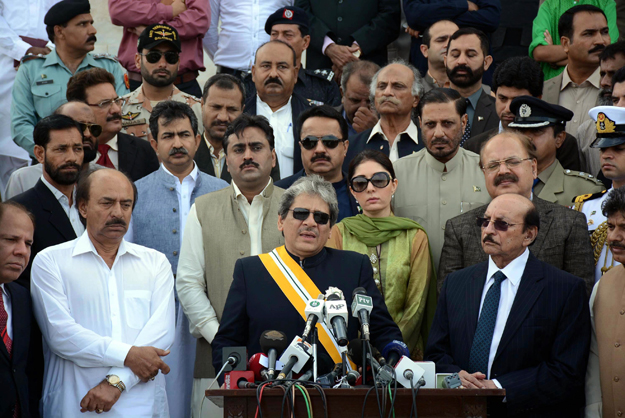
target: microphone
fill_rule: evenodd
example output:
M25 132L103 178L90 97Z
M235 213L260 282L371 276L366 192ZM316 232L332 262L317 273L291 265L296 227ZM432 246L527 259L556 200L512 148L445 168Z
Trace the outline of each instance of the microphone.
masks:
M366 290L362 287L359 287L353 290L352 297L353 299L351 308L352 312L352 316L358 318L361 324L361 331L364 339L368 341L370 340L369 318L372 310L372 298L366 294Z
M395 366L396 376L396 381L404 387L407 388L411 388L411 380L414 387L416 386L425 373L424 369L417 365L417 363L413 361L408 357L402 356L399 361Z
M392 367L394 367L402 356L410 357L410 352L407 346L404 342L398 340L394 340L386 345L382 351L382 356L386 359L388 364Z
M282 331L270 330L262 333L260 339L260 344L261 348L268 358L268 366L267 374L268 380L274 379L277 356L281 354L287 347L287 337Z
M278 375L277 380L285 379L288 374L292 371L299 373L309 360L312 354L312 346L308 343L302 340L299 336L295 336L292 342L286 349L280 358L280 362L284 364L280 374Z
M317 299L309 300L306 306L305 310L305 314L307 317L306 325L304 331L302 335L302 340L307 341L310 334L314 329L319 319L323 320L323 315L325 304L324 295L320 294Z
M334 368L331 372L321 376L319 376L316 382L323 388L332 388L336 383L337 379L341 376L343 367L342 363L337 363Z
M378 383L386 384L393 381L393 369L387 365L382 366L372 356L370 352L367 352L366 359L371 366L376 376ZM362 364L363 360L362 339L355 339L351 341L350 340L348 354L352 360L357 364Z
M349 370L346 376L346 379L349 384L349 385L353 387L359 384L359 378L361 384L361 374L354 370Z
M250 357L248 364L248 369L254 373L254 381L264 381L268 380L267 369L263 366L261 362L261 358L268 363L267 356L263 353L257 353Z
M335 338L339 346L343 347L348 344L347 333L348 312L342 291L334 287L330 287L326 292L326 302L325 307L326 315L325 320L326 324L331 324Z

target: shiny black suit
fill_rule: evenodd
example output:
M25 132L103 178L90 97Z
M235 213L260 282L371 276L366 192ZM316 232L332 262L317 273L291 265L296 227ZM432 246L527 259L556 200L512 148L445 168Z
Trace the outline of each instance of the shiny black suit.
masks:
M158 157L148 141L120 132L117 134L118 146L118 169L124 172L134 181L138 180L157 170L159 167Z

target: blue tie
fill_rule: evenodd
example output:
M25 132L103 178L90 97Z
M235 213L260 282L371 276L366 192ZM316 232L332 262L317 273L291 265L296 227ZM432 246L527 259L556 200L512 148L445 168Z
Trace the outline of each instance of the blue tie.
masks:
M501 282L507 278L500 270L493 275L494 282L488 290L484 301L474 337L470 353L469 366L468 373L481 372L488 376L488 368L489 356L498 310L501 292Z

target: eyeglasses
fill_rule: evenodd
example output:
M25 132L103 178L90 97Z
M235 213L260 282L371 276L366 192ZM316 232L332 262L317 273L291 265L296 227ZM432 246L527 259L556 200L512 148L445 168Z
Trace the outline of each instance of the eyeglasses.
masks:
M351 188L356 192L361 192L367 189L369 181L376 188L384 188L388 186L391 180L390 174L385 172L376 172L372 177L368 179L364 176L357 176L351 179L350 184Z
M154 64L158 63L163 55L165 56L165 59L168 64L175 64L179 62L179 53L174 51L168 51L164 52L160 51L151 51L146 54L139 54L144 56L149 63Z
M86 103L90 106L97 106L104 110L109 108L113 103L121 107L125 101L125 99L121 97L116 97L118 98L104 100L98 103L94 104Z
M303 221L307 219L310 215L311 211L309 209L301 208L288 209L293 213L293 218L297 220ZM313 214L313 218L316 223L320 225L324 225L328 223L330 218L329 214L319 211L314 211Z
M307 150L311 150L316 148L318 142L322 141L323 145L328 149L333 149L337 147L339 143L345 141L342 139L340 139L333 135L327 135L322 137L308 136L300 140L302 147Z
M102 126L95 124L79 122L79 125L84 133L88 129L94 137L98 137L102 132Z
M510 226L521 225L519 224L511 224L505 221L501 220L493 220L486 218L481 217L477 217L476 222L478 226L484 228L488 227L489 223L493 223L494 227L497 231L506 232Z
M492 161L486 165L482 167L482 170L487 171L492 173L499 170L502 163L504 163L509 170L520 165L524 161L530 160L534 159L530 157L522 159L517 157L512 157L504 160Z

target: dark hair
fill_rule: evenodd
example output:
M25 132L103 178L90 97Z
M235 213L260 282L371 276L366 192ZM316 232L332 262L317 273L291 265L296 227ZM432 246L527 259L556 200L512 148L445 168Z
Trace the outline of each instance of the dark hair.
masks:
M36 124L33 133L33 137L35 145L39 145L45 149L50 140L50 132L63 130L76 129L79 133L82 140L83 136L83 131L78 123L71 118L65 115L61 115L53 114L42 119Z
M555 124L550 126L553 128L553 136L555 137L565 130L565 125L563 124Z
M430 31L433 26L441 22L448 22L456 24L452 21L447 19L443 19L433 23L424 30L422 38L422 44L426 45L429 49L431 41L431 36Z
M447 50L449 51L452 40L455 40L462 36L469 35L475 35L479 38L482 51L484 56L487 56L489 52L489 41L487 35L482 31L478 29L471 27L464 27L455 32L451 36L448 41Z
M202 99L206 102L210 88L214 85L219 88L225 90L232 90L238 88L241 93L242 97L241 102L241 107L243 107L245 103L246 99L246 95L245 88L241 80L229 74L222 73L214 75L207 80L204 86L203 94Z
M498 132L493 133L486 141L482 143L480 150L480 167L483 168L483 163L482 159L483 155L483 151L488 143L496 136L505 135L510 136L516 139L523 147L528 155L528 157L537 160L536 148L534 144L530 138L516 130L507 129L500 133Z
M274 43L279 43L285 45L291 50L293 59L293 66L297 66L296 53L292 46L282 40L276 39L277 40L272 40L267 42L263 44L259 47L257 48L255 58L255 64L258 56L258 52L266 45Z
M354 157L349 163L348 174L348 182L350 182L353 177L356 170L358 166L365 162L370 161L376 162L382 166L385 170L389 172L393 180L396 178L394 169L392 163L387 155L380 151L372 149L365 149Z
M266 138L269 143L271 151L274 149L274 142L275 144L273 129L266 118L264 116L256 115L251 115L243 113L233 121L228 127L224 135L223 144L224 151L227 155L228 150L229 136L234 135L239 136L245 129L253 127L261 129L265 134Z
M88 202L90 198L90 190L92 179L92 175L96 172L102 170L110 170L117 171L123 174L132 186L133 192L133 203L132 208L133 212L138 198L138 192L135 184L128 174L123 171L99 166L95 166L94 168L90 168L80 173L78 180L76 190L75 199L77 207L79 208L79 204L83 201ZM81 215L79 210L79 216L82 223L86 226L86 219Z
M0 202L0 224L2 221L2 219L9 207L16 209L22 212L29 217L32 222L34 229L36 226L36 222L35 217L26 207L21 204L11 200L9 200L4 202Z
M536 227L538 233L540 225L540 220L539 213L534 204L532 203L530 208L524 217L524 222L522 232L526 232L530 227Z
M544 75L539 63L527 56L517 56L505 60L495 69L492 80L492 91L495 93L500 86L510 87L529 91L530 95L534 97L538 97L542 95L544 80Z
M593 13L601 13L605 17L607 22L607 18L603 10L595 6L588 4L581 4L573 7L564 12L560 17L558 23L558 32L560 37L565 36L571 41L573 40L573 36L574 32L573 24L574 16L578 13L584 12Z
M155 141L158 141L159 121L162 117L162 122L163 126L167 126L174 120L188 118L192 128L194 137L198 134L198 120L195 114L189 105L185 103L172 100L166 100L158 103L152 110L149 120L149 127L152 135Z
M87 103L86 94L86 89L97 85L110 83L114 88L116 84L114 76L103 68L94 67L90 69L78 72L68 80L66 98L69 101L78 101Z
M605 48L601 53L599 57L601 62L610 59L614 59L619 53L625 57L625 41L620 41L611 44L605 47Z
M366 86L370 86L374 75L380 70L380 66L372 61L362 60L357 60L350 62L343 67L340 83L344 95L345 93L347 83L352 76L353 75L358 75L361 82Z
M45 27L49 39L53 44L55 39L54 27L57 26L67 27L68 23L66 21L66 23L55 25L47 25L46 28Z
M620 188L615 188L610 192L609 192L608 196L602 205L602 214L607 218L617 213L622 213L625 217L625 187L618 187Z
M301 134L301 130L306 120L313 117L327 118L336 120L339 124L342 140L347 140L349 135L348 132L348 126L346 120L342 117L341 113L331 106L323 104L325 105L311 107L300 114L297 120L296 129L298 139Z
M426 93L422 96L417 107L417 115L421 117L423 108L428 104L435 103L448 103L455 102L455 109L461 118L466 113L467 105L466 101L456 90L448 88L434 88Z
M309 28L302 25L298 25L299 30L302 38L310 34Z
M612 89L613 89L616 83L621 83L625 82L625 67L622 67L615 72L612 78Z

